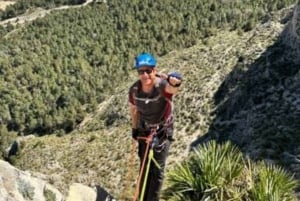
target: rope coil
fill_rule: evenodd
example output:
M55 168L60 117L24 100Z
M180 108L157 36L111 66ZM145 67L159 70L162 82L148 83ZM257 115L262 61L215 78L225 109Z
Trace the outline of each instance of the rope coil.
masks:
M131 146L130 159L129 159L127 167L128 167L127 173L125 186L123 192L121 196L121 200L124 201L126 200L127 196L126 197L126 192L129 192L131 180L133 177L134 166L135 158L135 154L137 146L135 140L132 140Z

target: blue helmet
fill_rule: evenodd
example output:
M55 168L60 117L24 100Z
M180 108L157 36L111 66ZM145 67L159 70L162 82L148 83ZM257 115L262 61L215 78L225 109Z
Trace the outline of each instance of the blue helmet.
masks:
M154 67L156 66L156 60L154 56L148 53L142 53L138 55L135 59L135 63L134 67L137 69L143 66Z

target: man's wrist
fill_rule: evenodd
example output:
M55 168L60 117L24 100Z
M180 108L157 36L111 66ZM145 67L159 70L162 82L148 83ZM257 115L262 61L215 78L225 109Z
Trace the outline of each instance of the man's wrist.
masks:
M169 85L176 88L180 86L181 84L181 82L174 85L169 82L168 83Z

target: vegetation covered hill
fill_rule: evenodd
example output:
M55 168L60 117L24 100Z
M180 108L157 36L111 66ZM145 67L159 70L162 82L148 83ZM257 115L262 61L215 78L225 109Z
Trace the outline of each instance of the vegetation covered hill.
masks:
M198 40L214 34L220 29L247 31L251 29L254 24L270 18L272 11L293 4L291 0L276 2L270 1L254 3L250 1L240 3L233 1L221 3L217 1L190 1L189 3L169 1L157 2L146 2L141 1L122 3L118 1L110 1L106 3L93 3L81 8L57 11L26 26L16 27L13 31L11 25L3 28L3 40L0 41L1 57L1 101L0 107L2 124L10 131L15 131L22 134L36 133L40 135L56 132L63 133L72 131L88 112L92 111L103 101L105 96L113 93L116 86L111 80L126 80L132 65L132 59L138 52L145 51L153 52L156 56L161 56L175 49L190 47L196 44Z
M230 139L239 145L244 152L256 159L264 158L282 164L286 154L297 148L295 141L299 130L299 108L293 106L299 81L299 65L283 57L280 53L285 50L284 43L280 43L285 37L280 35L291 18L293 1L245 1L241 4L236 1L192 1L188 4L180 1L166 1L156 2L140 1L123 3L108 0L107 4L91 4L83 8L52 12L52 14L21 27L3 27L1 46L0 71L1 150L6 149L10 136L34 134L46 136L24 141L17 156L9 159L17 166L24 169L48 174L49 181L63 190L72 182L80 182L89 185L100 184L119 198L125 186L131 147L129 118L127 111L127 91L129 86L136 78L135 72L131 71L134 56L141 51L150 51L158 56L160 70L167 72L177 70L183 74L184 82L181 90L175 101L176 123L176 140L171 149L169 164L170 168L178 158L187 154L189 147L209 139L225 140ZM137 162L133 167L137 171Z

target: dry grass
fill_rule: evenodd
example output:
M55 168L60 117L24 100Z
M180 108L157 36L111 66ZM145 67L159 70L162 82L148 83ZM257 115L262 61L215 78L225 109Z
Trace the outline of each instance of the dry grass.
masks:
M127 171L127 162L130 157L131 141L126 128L120 128L107 131L100 131L88 133L80 133L59 137L51 135L40 138L36 138L26 142L20 154L16 164L24 169L42 173L48 175L47 180L53 184L66 194L69 186L74 182L78 182L87 185L92 186L99 185L103 186L113 194L118 195L125 184ZM138 170L137 156L135 162L133 169ZM131 178L130 183L134 183L134 178Z

